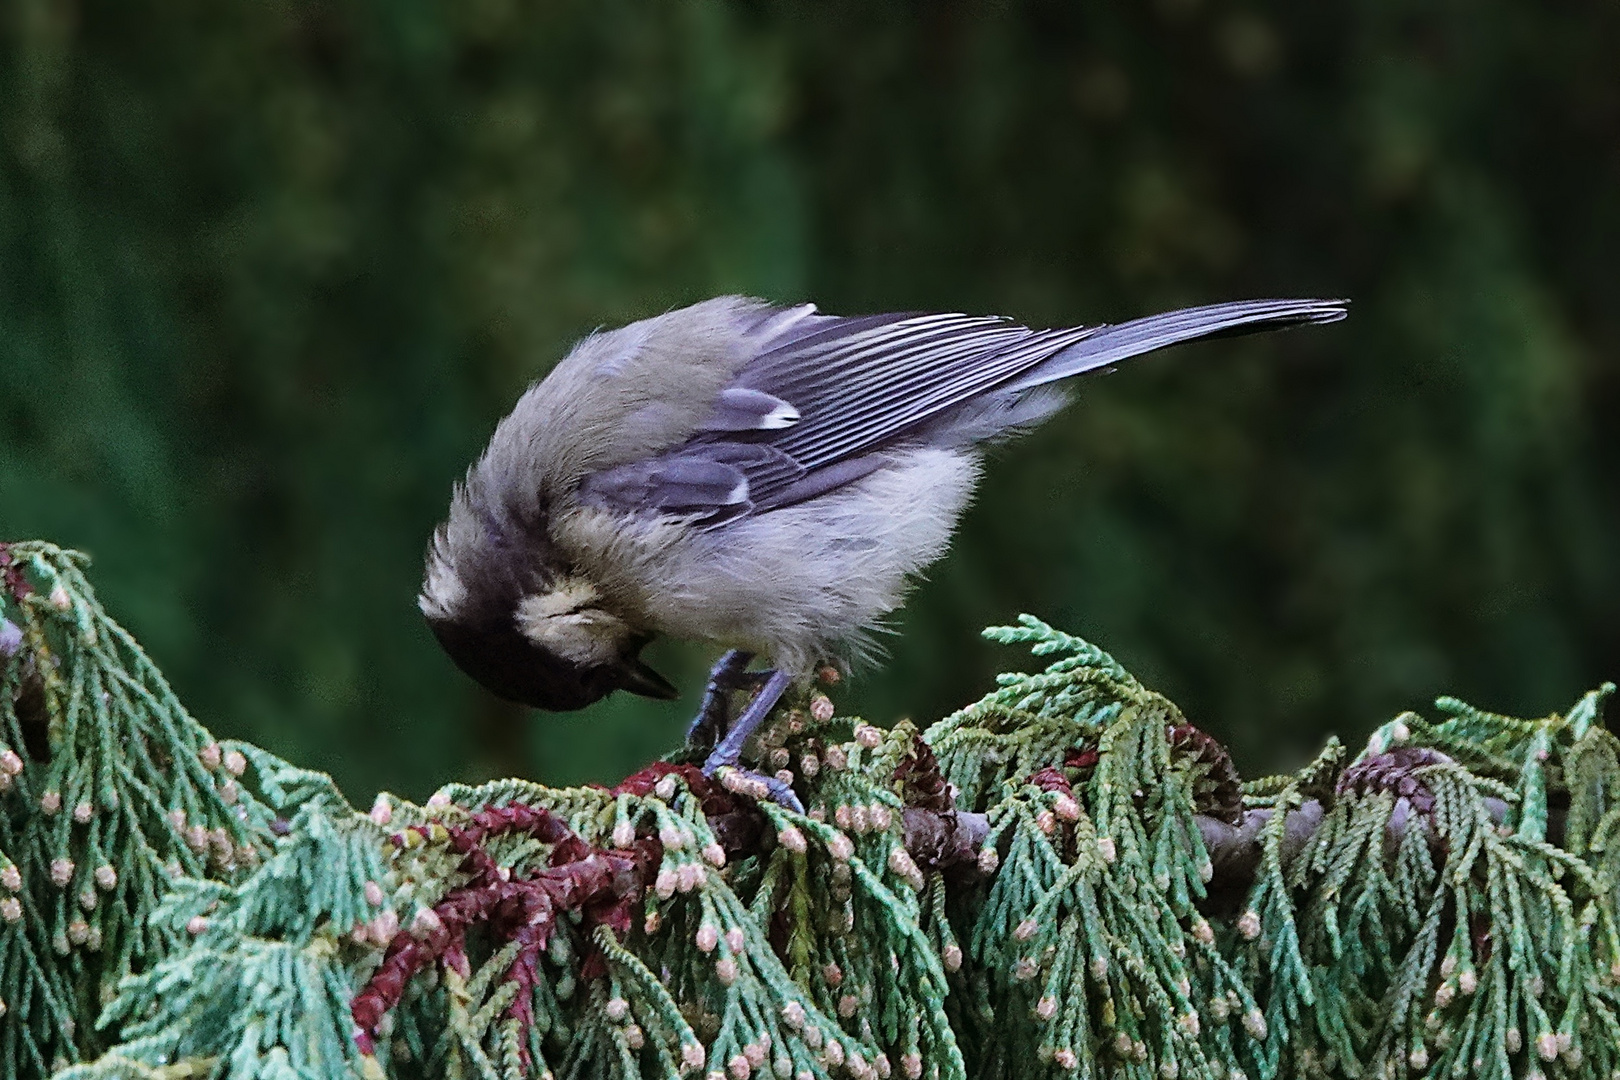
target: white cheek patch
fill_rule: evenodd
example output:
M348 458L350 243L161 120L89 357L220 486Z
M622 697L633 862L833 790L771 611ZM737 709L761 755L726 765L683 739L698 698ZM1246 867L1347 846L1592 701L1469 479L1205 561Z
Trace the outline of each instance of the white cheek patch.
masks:
M516 605L515 620L518 630L532 642L560 658L583 665L598 665L613 662L621 655L630 630L622 619L590 604L600 598L596 590L587 583L570 578L549 592L526 596Z
M557 582L549 591L525 596L519 603L519 622L526 618L536 620L561 617L582 611L595 605L601 596L595 587L581 578L569 577Z

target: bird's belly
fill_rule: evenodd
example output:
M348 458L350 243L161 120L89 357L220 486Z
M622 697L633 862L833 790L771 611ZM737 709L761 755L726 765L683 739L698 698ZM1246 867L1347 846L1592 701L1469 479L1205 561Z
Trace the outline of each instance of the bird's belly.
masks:
M690 530L646 547L641 571L622 583L649 630L761 652L774 665L802 676L827 659L854 660L871 651L870 630L902 603L910 578L943 554L956 521L968 501L979 471L976 454L953 450L919 448L892 452L890 463L856 483L808 502L736 521L713 531Z

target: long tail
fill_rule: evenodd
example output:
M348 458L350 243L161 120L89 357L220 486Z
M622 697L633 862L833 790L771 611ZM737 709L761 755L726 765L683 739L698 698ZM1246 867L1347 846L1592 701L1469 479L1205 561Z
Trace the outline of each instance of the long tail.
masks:
M1347 317L1348 300L1307 299L1303 300L1249 300L1189 308L1096 328L1095 332L1036 366L1005 389L1020 391L1051 383L1168 346L1197 339L1250 334L1308 324L1330 323Z

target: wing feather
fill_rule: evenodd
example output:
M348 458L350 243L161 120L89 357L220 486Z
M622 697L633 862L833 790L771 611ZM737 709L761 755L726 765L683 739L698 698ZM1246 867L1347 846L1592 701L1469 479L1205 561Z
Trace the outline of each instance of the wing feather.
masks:
M941 438L956 430L964 441L994 436L987 424L949 425L952 416L994 400L1015 427L1020 412L1010 406L1041 386L1183 341L1337 320L1347 314L1344 301L1266 300L1191 308L1119 324L1035 330L995 317L954 314L892 314L847 318L819 314L813 306L751 308L736 327L745 352L753 353L717 400L713 415L686 443L666 453L587 478L581 494L589 501L631 512L688 513L715 527L746 513L761 513L826 493L870 473L876 466L867 454L908 439Z

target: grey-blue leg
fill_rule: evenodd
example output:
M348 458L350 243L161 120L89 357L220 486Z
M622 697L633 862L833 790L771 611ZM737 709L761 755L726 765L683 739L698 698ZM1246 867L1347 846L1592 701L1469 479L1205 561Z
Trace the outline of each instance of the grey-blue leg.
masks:
M688 748L711 750L730 725L729 709L731 693L763 678L765 673L749 673L745 670L753 657L752 653L734 649L726 652L712 668L699 710L689 727L686 738Z
M777 703L792 681L784 672L772 670L768 675L759 691L733 723L705 762L702 771L712 778L721 768L736 768L747 779L762 783L771 800L802 813L803 807L789 786L775 777L762 775L738 768L741 751L748 740Z

